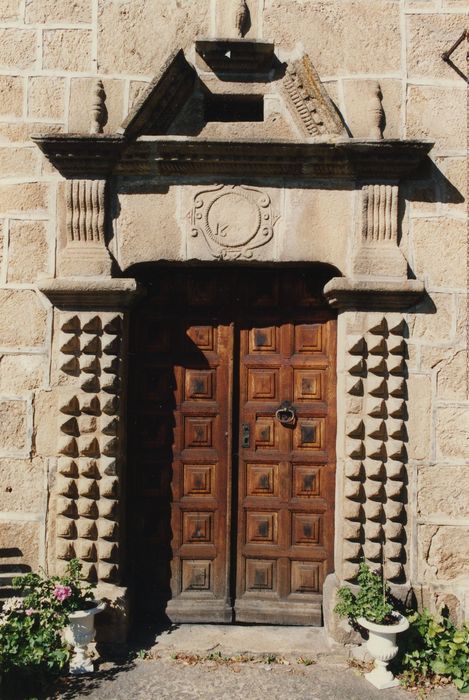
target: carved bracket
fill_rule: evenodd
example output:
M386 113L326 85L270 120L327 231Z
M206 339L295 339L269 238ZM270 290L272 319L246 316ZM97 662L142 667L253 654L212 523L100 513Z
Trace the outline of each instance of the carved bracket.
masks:
M364 184L358 194L360 201L360 213L352 263L352 273L359 277L384 278L407 278L407 263L398 246L398 186L396 182L372 183Z
M65 196L66 218L65 227L66 245L59 257L59 271L63 276L98 275L109 275L111 270L111 259L105 243L105 211L106 180L72 179L65 182Z

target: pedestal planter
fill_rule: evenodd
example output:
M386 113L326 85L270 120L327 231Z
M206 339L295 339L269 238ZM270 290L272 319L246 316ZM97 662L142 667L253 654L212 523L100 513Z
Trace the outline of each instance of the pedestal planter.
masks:
M95 632L94 616L104 610L106 603L100 603L94 607L87 610L79 610L70 614L69 621L69 625L65 628L64 633L65 640L72 645L73 649L69 667L71 675L76 675L93 672L94 669L92 660L87 651L87 645L93 641Z
M358 624L369 631L369 638L366 645L368 651L375 660L375 667L371 672L365 675L365 678L378 689L383 689L398 686L399 682L387 668L387 664L396 656L398 649L396 642L396 635L408 629L409 623L407 619L398 613L395 613L396 624L379 624L371 622L361 617L357 618Z

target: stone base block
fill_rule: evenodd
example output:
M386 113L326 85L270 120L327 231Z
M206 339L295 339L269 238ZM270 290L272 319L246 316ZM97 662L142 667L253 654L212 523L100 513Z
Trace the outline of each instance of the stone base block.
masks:
M95 617L96 632L96 641L101 649L104 645L107 650L111 650L117 652L126 644L129 631L129 608L128 589L111 584L98 584L96 592L96 598L107 603L105 610Z
M340 644L360 644L363 640L360 634L351 627L347 620L339 618L334 611L337 601L337 591L340 586L339 580L335 573L327 575L323 585L323 616L325 629L330 637L336 642Z

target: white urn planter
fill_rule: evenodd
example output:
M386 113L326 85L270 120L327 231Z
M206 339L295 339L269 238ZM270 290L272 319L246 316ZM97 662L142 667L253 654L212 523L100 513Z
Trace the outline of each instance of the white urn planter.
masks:
M409 623L407 619L399 613L395 613L396 624L378 624L361 617L357 618L358 624L369 631L369 636L366 647L371 656L375 659L375 667L370 673L365 674L365 678L378 689L384 689L398 686L399 682L387 667L388 662L392 660L396 655L398 651L398 647L396 644L396 635L408 629Z
M64 638L72 647L72 655L69 664L69 671L71 675L78 675L93 672L94 669L93 662L87 650L88 645L94 640L95 628L94 619L96 614L102 612L105 608L105 603L102 602L94 607L87 610L79 610L70 614L68 626L64 629Z

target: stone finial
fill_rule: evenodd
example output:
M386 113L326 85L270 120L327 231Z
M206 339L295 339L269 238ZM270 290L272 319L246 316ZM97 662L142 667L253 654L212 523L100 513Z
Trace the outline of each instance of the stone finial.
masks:
M369 133L368 135L370 139L381 140L383 137L383 133L385 122L385 116L382 104L382 92L379 82L374 82L370 87L370 96L368 102L367 109L369 120Z
M250 13L249 8L245 0L237 0L237 5L235 10L234 19L235 29L237 38L243 38L247 32L249 28Z
M103 128L106 124L108 119L108 112L105 103L106 99L106 95L103 84L101 80L97 80L92 90L91 113L90 134L98 134L103 133Z

